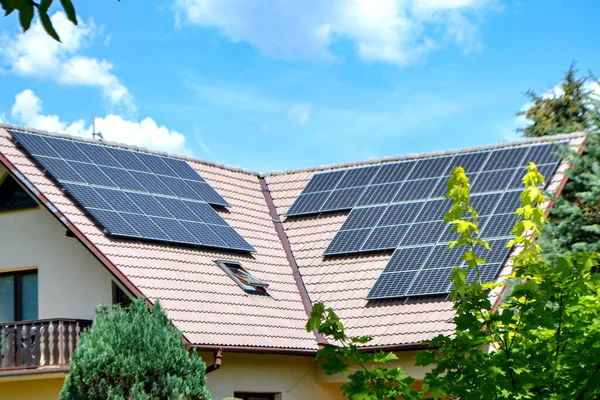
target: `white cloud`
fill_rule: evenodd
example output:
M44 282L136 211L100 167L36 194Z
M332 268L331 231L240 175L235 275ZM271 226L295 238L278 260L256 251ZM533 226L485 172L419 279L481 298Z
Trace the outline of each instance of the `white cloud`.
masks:
M149 116L139 121L126 120L117 115L110 114L102 118L96 118L96 131L102 133L105 140L139 146L157 150L189 154L185 136L181 133L158 124ZM11 111L12 117L19 123L29 127L57 132L64 132L90 138L92 134L92 128L91 124L87 126L84 120L78 120L71 123L61 120L59 116L43 114L42 102L32 90L28 89L16 95L14 104Z
M303 125L307 123L310 119L312 109L311 105L307 104L294 104L288 111L288 119L298 124Z
M101 34L101 29L95 26L93 19L87 22L79 20L79 25L75 26L68 21L64 13L58 12L51 17L54 26L63 42L59 43L48 37L38 19L25 34L17 33L13 38L5 34L0 37L0 54L3 64L7 65L9 70L16 75L54 80L59 83L69 85L81 85L99 88L111 107L121 109L127 112L136 111L132 96L129 91L112 72L113 66L110 62L81 55L80 53L96 35Z
M247 42L269 56L288 59L330 60L334 58L330 49L331 44L345 39L355 43L360 57L366 61L375 61L406 65L417 61L433 50L452 44L471 50L481 47L478 29L479 13L495 0L333 0L325 1L315 0L299 1L277 0L231 0L227 1L213 0L175 0L176 25L195 25L218 28L225 37L234 42Z

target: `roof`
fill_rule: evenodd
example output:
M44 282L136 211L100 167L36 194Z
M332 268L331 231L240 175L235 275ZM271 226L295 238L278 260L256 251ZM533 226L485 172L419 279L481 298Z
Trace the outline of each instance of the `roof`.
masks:
M190 344L202 348L228 348L238 351L313 353L318 347L317 338L304 328L311 302L323 302L337 311L351 335L371 335L374 339L368 346L412 346L441 333L452 333L452 301L443 296L367 301L366 296L391 256L390 252L323 258L323 252L346 218L349 212L337 212L291 219L283 216L309 180L316 172L403 160L518 146L548 139L534 139L452 151L394 157L306 169L265 173L227 166L204 160L168 154L185 160L232 205L228 212L221 210L220 214L257 249L255 254L247 255L215 249L196 248L112 237L104 234L81 209L70 200L53 180L49 179L11 139L7 129L65 137L61 135L0 123L0 160L38 196L41 200L95 255L119 279L136 295L145 296L152 301L159 298L168 315ZM268 283L270 296L258 296L246 293L218 267L215 261L225 259L239 261L257 278ZM553 136L552 140L569 140L573 143L583 141L583 134ZM549 191L557 191L561 183L563 165L552 179ZM150 152L145 149L105 142L109 146L115 146ZM87 140L66 136L74 140Z

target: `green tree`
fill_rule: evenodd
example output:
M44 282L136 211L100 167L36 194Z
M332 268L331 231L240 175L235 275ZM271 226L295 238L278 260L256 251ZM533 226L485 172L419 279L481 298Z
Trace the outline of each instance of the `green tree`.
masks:
M317 353L326 374L347 373L351 365L358 365L360 370L349 375L349 382L341 387L345 395L352 400L443 398L458 399L596 399L600 396L600 275L594 272L599 254L588 252L566 253L549 261L542 257L541 248L532 238L540 234L546 218L541 207L544 197L538 186L544 179L531 163L524 178L526 187L521 196L522 206L516 212L517 217L510 246L518 246L522 249L513 259L516 268L511 277L511 289L497 308L491 303L488 290L503 286L497 283L483 283L478 279L467 283L467 271L456 267L452 275L456 331L453 336L440 335L429 342L430 349L417 353L416 365L432 368L425 376L423 390L418 392L410 386L414 380L399 369L384 365L395 359L394 354L382 352L371 354L361 352L356 345L369 341L368 337L353 338L346 335L342 324L334 311L318 303L314 308L306 328L314 328L332 340ZM453 199L453 205L444 218L460 236L449 247L461 246L465 248L463 258L479 277L479 267L485 263L481 253L490 246L479 238L477 211L471 206L469 195L470 183L462 168L457 167L450 178L447 197Z
M41 22L45 30L51 37L60 42L59 36L53 27L52 22L48 14L49 9L54 0L39 0L38 2L31 0L0 0L0 5L5 12L5 17L16 11L18 14L20 24L24 32L30 28L36 9ZM69 20L75 25L77 25L77 15L73 4L71 0L60 0L61 5Z
M577 149L563 149L562 156L572 165L566 173L569 179L552 210L549 223L545 225L543 238L540 242L544 248L546 256L553 257L565 251L587 251L600 252L600 102L596 94L589 89L594 82L598 88L600 83L593 77L578 78L573 64L560 85L560 93L549 96L537 95L530 90L527 95L533 103L532 107L519 113L527 118L531 124L521 131L528 137L538 137L578 131L585 131L588 135L585 147Z
M61 400L90 399L140 400L145 399L210 399L210 395L205 387L205 363L194 352L190 355L182 340L182 334L172 326L170 321L163 312L158 300L150 312L144 299L136 299L127 310L116 305L110 313L106 306L99 306L92 330L83 333L70 365L70 371L60 395Z
M527 137L539 137L553 135L562 133L581 132L589 130L590 115L593 111L589 106L591 92L587 85L588 77L577 78L577 71L573 63L558 88L558 93L550 93L538 94L530 89L525 93L532 105L526 110L521 111L516 114L525 117L531 124L519 130Z

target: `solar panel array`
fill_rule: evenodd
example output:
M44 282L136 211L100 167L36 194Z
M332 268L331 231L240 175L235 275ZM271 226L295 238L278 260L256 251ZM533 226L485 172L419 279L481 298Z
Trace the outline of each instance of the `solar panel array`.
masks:
M371 299L449 293L450 273L455 266L463 266L459 251L447 250L448 243L456 237L450 232L451 226L443 222L444 213L451 207L451 201L445 198L448 177L455 166L463 166L471 181L472 204L480 216L479 224L482 238L492 241L493 251L487 255L488 263L483 269L483 280L493 280L509 251L504 247L515 222L514 211L518 206L525 166L531 161L536 163L541 173L548 178L552 176L560 161L554 144L533 144L516 147L422 159L315 174L290 209L287 216L293 216L351 209L350 214L325 251L327 256L386 250L394 250L393 256L367 297ZM470 279L475 278L470 271Z
M112 147L15 131L8 131L24 149L111 235L245 251L255 251L253 247L240 235L209 205L224 206L229 205L189 164L182 160Z

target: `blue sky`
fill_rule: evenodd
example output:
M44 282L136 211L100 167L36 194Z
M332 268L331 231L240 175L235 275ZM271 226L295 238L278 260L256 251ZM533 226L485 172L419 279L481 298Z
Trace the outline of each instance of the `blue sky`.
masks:
M553 89L574 59L582 71L600 71L600 54L597 50L600 26L596 21L600 5L593 1L409 0L334 0L330 1L258 0L251 2L240 0L94 1L74 1L82 24L76 28L66 23L57 5L51 12L64 45L53 44L36 25L25 36L19 33L16 17L0 18L0 121L89 136L92 113L96 114L99 128L108 139L191 155L233 165L264 171L349 161L400 154L465 147L517 138L514 129L522 123L513 114L526 104L522 93L529 88L541 92Z

